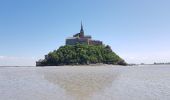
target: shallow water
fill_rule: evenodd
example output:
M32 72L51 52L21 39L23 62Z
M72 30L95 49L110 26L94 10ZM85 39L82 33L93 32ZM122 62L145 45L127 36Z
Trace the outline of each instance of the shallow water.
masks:
M105 66L93 67L85 66L79 67L77 66L73 67L69 66L65 67L10 67L0 67L0 100L161 100L170 100L170 66L168 65L161 66L155 65L157 66L136 66L132 67L123 66L125 67L119 66Z

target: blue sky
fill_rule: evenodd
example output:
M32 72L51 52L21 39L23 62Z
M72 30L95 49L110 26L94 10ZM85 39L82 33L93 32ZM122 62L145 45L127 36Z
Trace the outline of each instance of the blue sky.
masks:
M50 51L56 49L60 46L65 44L65 39L70 36L80 31L80 23L82 19L84 28L86 35L92 35L94 39L102 40L106 44L110 45L115 52L123 58L129 63L151 63L156 62L170 62L170 38L169 40L170 34L170 0L0 0L0 65L35 65L35 61L41 58Z

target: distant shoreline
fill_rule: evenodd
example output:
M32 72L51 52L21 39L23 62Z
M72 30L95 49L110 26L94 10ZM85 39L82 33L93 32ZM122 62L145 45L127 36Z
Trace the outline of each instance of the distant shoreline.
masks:
M88 65L67 65L53 66L28 66L30 65L26 66L28 65L24 66L14 66L16 65L12 66L0 66L1 67L56 67L69 66L122 66L124 65L119 65L105 64L90 64ZM148 65L170 65L169 63L162 64L156 63L158 64L129 64L125 66L136 66L145 65L143 66Z
M91 64L87 65L68 65L54 66L0 66L1 67L88 67L86 66L93 67L97 67L100 66L98 67L102 66L109 67L120 66L124 66L122 65L113 65L109 64L111 65L107 64ZM170 64L142 64L144 65L140 64L129 64L125 66L143 66L152 65L150 66L154 65L156 66L159 65L170 65Z
M83 67L87 66L91 67L104 66L121 66L123 65L118 65L104 64L90 64L88 65L67 65L53 66L0 66L1 67L74 67L78 66Z
M1 67L37 67L35 66L0 66Z

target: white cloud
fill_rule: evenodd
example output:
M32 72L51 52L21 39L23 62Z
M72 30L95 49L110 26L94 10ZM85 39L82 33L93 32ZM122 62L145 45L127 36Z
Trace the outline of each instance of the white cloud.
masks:
M3 59L4 57L5 56L0 56L0 59Z
M0 66L35 66L36 59L33 57L18 57L4 56L0 56Z
M142 63L151 64L155 62L170 62L170 54L166 53L153 52L151 53L144 54L138 53L128 53L121 56L121 57L125 59L126 62L131 63L135 63L139 64Z

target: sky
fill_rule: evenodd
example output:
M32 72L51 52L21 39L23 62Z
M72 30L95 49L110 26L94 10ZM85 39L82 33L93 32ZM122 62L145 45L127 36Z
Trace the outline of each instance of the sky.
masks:
M55 49L58 49L61 45L65 45L65 39L80 31L80 24L82 19L84 30L86 35L92 35L93 39L102 40L106 44L111 46L114 52L124 59L127 63L142 63L165 62L170 62L170 6L170 0L0 0L0 66L35 66L35 62L39 59L43 59L45 54L47 54Z

